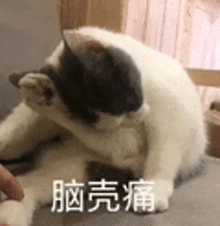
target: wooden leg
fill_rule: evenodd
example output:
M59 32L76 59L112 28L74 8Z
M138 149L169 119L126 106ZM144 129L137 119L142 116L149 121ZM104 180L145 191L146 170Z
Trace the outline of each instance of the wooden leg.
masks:
M114 30L119 32L123 32L124 30L126 20L127 8L128 0L70 0L60 0L60 16L61 30L66 29L71 29L86 25L103 27L107 29Z

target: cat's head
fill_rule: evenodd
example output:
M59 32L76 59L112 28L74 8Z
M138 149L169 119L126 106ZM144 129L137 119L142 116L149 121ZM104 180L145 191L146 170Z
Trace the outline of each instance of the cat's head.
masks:
M39 70L33 71L33 73L41 73L47 75L53 81L60 96L74 117L82 119L85 122L100 128L114 128L124 121L131 120L143 111L143 97L140 72L130 56L124 51L112 45L107 45L99 39L90 35L79 33L81 32L73 30L65 32L63 40L48 59L46 65ZM17 87L19 80L29 72L24 72L19 74L14 74L10 76L10 81Z

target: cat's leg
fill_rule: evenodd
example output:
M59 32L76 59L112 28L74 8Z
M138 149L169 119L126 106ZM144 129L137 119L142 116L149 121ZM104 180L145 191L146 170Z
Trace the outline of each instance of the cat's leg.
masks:
M16 107L12 113L0 124L0 160L9 160L21 157L31 150L35 148L37 144L44 140L49 139L56 135L60 133L61 128L52 121L45 117L40 115L26 106L23 102L17 107Z
M124 149L128 151L128 155L136 155L138 145L136 140L133 138L137 132L130 129L124 130L120 129L116 132L101 131L86 125L82 123L74 118L71 118L71 115L66 107L63 103L53 83L46 75L40 74L29 74L22 78L19 83L24 100L25 103L32 109L40 114L44 115L58 124L69 130L74 134L80 139L82 143L86 145L88 148L105 155L111 155L112 150L119 151L118 154L123 156ZM51 94L47 97L46 93ZM124 142L124 140L129 140L128 142Z
M19 176L16 178L22 186L24 191L24 197L22 201L18 202L10 200L7 200L0 204L0 224L7 224L10 226L30 226L32 221L34 211L41 205L49 204L52 202L53 194L53 188L52 190L54 180L63 180L70 183L72 179L75 179L77 183L85 183L87 180L87 172L86 174L87 161L94 160L97 160L89 154L85 154L85 148L77 141L72 141L68 140L66 142L54 145L46 149L42 150L42 155L38 164L38 168L33 171L23 175Z
M186 114L184 114L184 110L180 111L166 112L166 110L158 109L153 114L149 114L146 121L146 129L149 131L148 136L148 141L149 149L148 154L145 165L144 174L144 179L155 183L154 187L155 203L155 211L165 211L169 206L169 198L172 196L174 187L174 180L176 176L183 159L188 153L193 152L199 152L200 146L199 141L201 140L200 133L200 129L199 122L195 119Z

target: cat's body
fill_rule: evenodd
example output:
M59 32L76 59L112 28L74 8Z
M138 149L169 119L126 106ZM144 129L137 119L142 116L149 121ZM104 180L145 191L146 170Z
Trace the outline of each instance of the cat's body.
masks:
M34 209L39 204L44 204L52 202L52 181L56 179L70 180L75 179L79 182L87 182L86 166L89 161L98 161L122 168L130 168L136 177L155 182L155 211L165 211L169 205L169 199L173 192L174 180L178 172L185 176L191 170L198 166L200 157L204 152L206 145L206 135L199 98L191 81L181 65L170 57L148 48L135 40L127 36L110 32L97 28L86 27L76 31L70 31L66 33L66 41L62 41L57 48L47 60L47 65L37 72L21 74L18 80L13 80L14 84L20 87L25 103L21 103L14 112L1 124L0 133L0 159L9 159L18 158L24 155L43 140L48 140L57 135L61 136L61 142L45 146L40 152L36 169L29 173L19 176L18 179L24 188L25 197L20 204L13 201L6 201L0 204L0 223L6 223L12 226L26 226L30 224ZM68 66L72 59L76 66ZM70 79L69 74L78 78ZM15 213L11 218L11 213L14 209ZM87 67L84 72L83 65ZM70 55L72 50L75 55ZM82 64L75 63L79 60Z

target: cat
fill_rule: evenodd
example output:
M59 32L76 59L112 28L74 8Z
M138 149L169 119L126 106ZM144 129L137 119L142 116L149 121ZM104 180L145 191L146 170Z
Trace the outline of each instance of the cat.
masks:
M0 223L5 223L11 226L27 226L31 225L33 214L38 205L52 203L52 184L54 179L62 179L66 181L74 178L78 182L85 182L89 180L86 170L89 162L96 161L122 169L130 169L136 178L140 178L154 182L155 212L162 212L168 209L170 199L174 191L174 181L177 175L187 176L190 171L198 167L203 156L207 141L207 136L199 97L193 84L183 67L179 62L166 55L145 46L140 42L126 35L96 27L83 27L78 29L65 31L61 42L39 70L25 72L10 75L10 82L18 87L24 100L0 125L0 159L9 160L22 157L35 148L40 142L48 141L58 134L61 138L60 142L44 145L36 157L36 168L32 171L16 177L24 189L24 198L20 203L12 200L3 201L0 205Z

